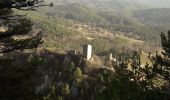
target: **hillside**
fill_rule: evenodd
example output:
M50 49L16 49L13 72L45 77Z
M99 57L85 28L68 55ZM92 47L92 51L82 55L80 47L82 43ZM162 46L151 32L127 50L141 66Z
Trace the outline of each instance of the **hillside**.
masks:
M146 5L141 4L138 2L134 0L129 1L125 0L50 0L53 1L55 5L60 4L69 4L76 3L87 6L94 9L94 8L99 10L106 11L111 11L115 12L119 14L129 12L127 11L137 10L135 9L140 9Z
M40 12L45 14L49 16L54 16L61 17L66 19L70 19L86 23L104 23L108 24L108 23L105 19L98 15L97 15L96 11L85 6L79 4L73 3L75 4L59 5L55 6L52 8L43 8L39 10Z
M92 26L105 28L114 32L118 31L119 32L128 33L123 35L138 39L145 40L152 39L150 40L158 39L159 36L156 36L151 33L159 34L158 32L162 31L161 30L153 27L153 29L151 25L149 28L144 26L142 22L141 24L136 18L131 16L132 15L117 15L117 13L106 11L102 11L90 8L89 8L86 6L81 6L83 5L72 3L74 4L57 5L53 8L45 7L47 8L39 9L39 12L46 15L47 16L58 17L63 18L67 20L72 20L78 22L87 24L91 26L92 24ZM140 31L144 29L150 32L152 37L153 38L147 36L148 32L144 31ZM134 34L130 35L132 34L128 34L132 32ZM143 35L144 34L146 35Z
M21 0L0 0L0 83L0 100L170 100L170 19L170 8L166 8L170 2L163 2L159 0L155 1L151 0L146 1L132 0L44 0ZM165 8L160 8L164 6Z
M119 10L123 8L130 9L128 8L139 9L146 9L146 7L149 8L169 8L170 2L169 0L94 0L96 1L90 0L49 0L47 1L52 1L56 3L64 4L73 3L78 3L88 5L91 7L104 8L108 10L108 8L114 9L116 8L120 8Z
M146 25L137 18L129 15L117 15L116 13L107 11L102 11L95 9L90 8L86 6L83 6L79 4L73 3L74 4L57 5L53 7L46 7L40 8L39 7L38 12L29 12L17 11L17 13L22 14L27 14L28 18L29 18L38 26L43 29L44 38L44 42L43 47L51 49L59 49L59 51L67 51L67 49L74 49L81 50L81 45L85 43L89 43L94 45L95 49L95 53L99 53L105 51L109 51L109 49L114 48L114 44L118 41L123 41L118 43L121 44L116 48L120 48L126 45L126 47L133 49L140 48L144 48L145 46L145 50L146 50L150 49L148 45L153 46L158 42L155 43L154 41L158 41L160 39L159 36L160 32L165 31L166 28L163 27L157 28L157 26L150 25ZM144 41L144 44L139 44L134 42L130 42L135 40L140 41ZM129 44L128 45L123 42L124 41ZM115 36L120 36L118 37L113 37ZM99 44L103 44L104 45L99 45ZM77 41L76 43L74 42Z
M28 18L29 18L35 22L35 24L41 28L42 28L44 37L43 36L44 40L43 47L47 48L48 49L57 49L59 53L60 51L64 52L67 51L69 49L75 49L81 51L81 45L85 43L88 43L93 44L94 48L94 53L99 53L104 51L108 51L116 45L116 43L119 43L119 47L117 48L128 47L130 50L131 48L129 47L138 48L139 50L139 44L141 48L143 45L143 43L140 43L136 42L136 39L130 38L128 38L124 36L126 33L122 31L123 32L116 31L112 31L106 28L98 27L91 25L86 24L81 22L78 22L74 20L65 19L60 17L55 16L51 16L51 17L47 15L41 14L38 12L18 12L20 11L16 12L22 14L27 14ZM126 44L128 43L129 45Z
M134 16L140 21L143 23L148 24L150 24L156 26L160 25L163 26L170 26L170 19L169 21L170 17L170 8L156 8L154 9L142 10L134 12Z
M170 1L168 0L139 0L139 2L149 6L152 8L170 8L170 7L169 4L170 6Z

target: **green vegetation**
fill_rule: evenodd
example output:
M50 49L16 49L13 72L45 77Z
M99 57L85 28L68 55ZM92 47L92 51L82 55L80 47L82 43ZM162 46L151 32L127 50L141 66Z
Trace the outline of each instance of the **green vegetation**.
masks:
M166 100L170 99L170 49L170 31L168 31L168 35L160 33L166 31L169 26L169 22L167 19L169 18L168 9L159 9L158 14L161 13L160 17L155 15L158 13L154 10L140 10L140 5L134 1L130 3L125 0L115 0L97 1L81 0L84 4L88 4L87 7L77 0L69 1L68 4L61 4L51 7L37 8L37 12L34 7L45 6L41 1L35 0L0 0L0 28L0 99L5 100L107 100L148 100L152 99L157 100L161 99ZM86 60L81 53L82 49L82 45L87 43L93 45L93 54L91 60ZM159 55L158 51L153 55L154 51L159 49L159 43L158 39L161 39L162 47L162 51ZM76 49L76 54L69 54L64 53L69 49ZM113 58L108 60L110 52L113 54ZM149 52L148 58L145 57L148 50ZM61 0L54 2L61 2L65 2L68 0L60 1ZM37 48L42 43L42 48ZM156 16L151 20L150 20L152 16ZM75 1L78 3L69 3ZM31 49L29 51L24 49ZM161 37L157 34L161 34Z
M159 45L157 46L161 45L154 42L160 39L159 34L160 32L164 32L166 29L165 27L161 27L149 25L146 25L142 23L136 18L130 15L119 15L113 12L93 10L92 9L82 5L73 3L75 4L61 5L57 5L53 7L48 7L40 8L39 7L38 12L31 12L15 11L16 13L21 14L26 14L28 18L29 18L38 26L43 30L43 38L44 42L42 46L46 48L59 49L62 51L64 51L68 49L72 49L81 50L80 46L85 43L91 43L95 46L93 47L99 47L96 45L101 43L100 40L88 40L86 34L90 34L94 38L98 37L103 38L103 36L98 36L93 33L94 29L97 33L101 33L105 30L109 31L114 35L116 34L127 37L136 39L144 41L144 43L146 47L142 47L148 49L149 45L150 47L151 45L154 50L154 45ZM114 43L118 40L116 39L124 40L120 38L114 39L116 38L112 38L114 42L110 42L110 38L109 37L104 39L104 41L103 45L109 44L110 45L102 50L106 51L113 47ZM96 48L95 53L99 53L103 51L101 50L103 49L98 50L98 48ZM82 25L89 25L85 29ZM82 27L82 30L78 29ZM121 44L122 46L122 42L118 42ZM113 46L109 47L111 44ZM128 44L132 45L133 48L133 44ZM84 31L84 30L84 29L88 31ZM76 45L75 43L76 40Z
M30 1L24 0L19 1L17 0L12 0L4 1L6 0L1 0L0 3L1 7L0 8L0 26L2 26L2 28L6 28L4 31L0 32L0 53L7 53L17 51L23 51L24 49L28 49L37 48L40 43L41 45L42 41L42 37L41 32L34 33L34 35L30 36L32 35L28 36L28 35L32 28L32 24L31 21L22 16L13 14L13 8L19 9L23 9L24 11L24 8L31 9L37 4L41 3L43 1L35 0ZM16 38L20 36L22 36L22 37L26 36L29 38Z
M91 9L86 7L87 6L76 4L70 4L66 5L59 5L53 8L47 8L39 9L39 11L49 16L55 16L76 21L88 24L94 26L105 28L114 32L119 31L124 33L123 35L131 37L138 39L146 40L150 39L151 40L155 40L159 39L159 38L158 34L163 30L150 26L143 26L143 24L139 22L136 18L130 15L122 14L124 15L117 15L116 13L112 12L108 12L104 11L102 12L97 10L97 11ZM152 36L147 36L148 34L148 33ZM157 35L155 35L156 33ZM131 33L133 34L130 34Z
M68 5L60 5L56 6L53 8L40 9L40 13L42 11L46 11L46 13L44 14L51 16L56 16L68 19L76 20L81 22L90 23L100 23L98 24L106 23L108 22L104 21L106 20L96 14L96 12L91 9L90 9L85 6L77 4L70 4Z
M38 55L32 54L22 54L18 55L14 54L6 54L0 58L1 63L0 78L4 81L0 81L2 91L0 95L1 98L10 100L15 98L20 100L24 99L39 100L54 100L52 99L66 100L75 99L75 98L83 100L94 100L92 99L103 100L107 99L110 100L137 100L135 99L144 100L150 100L148 99L161 100L159 99L167 100L170 98L168 92L169 94L168 86L169 88L169 42L169 38L170 32L168 32L168 36L162 33L161 36L163 49L166 51L160 55L156 55L154 59L154 56L149 59L153 62L150 66L147 62L142 68L140 54L137 52L135 52L128 57L130 58L118 60L115 64L115 62L111 62L111 66L115 69L115 71L105 68L100 68L91 69L91 67L87 66L88 62L81 57L81 55L75 55L59 54L45 50L39 51ZM130 62L131 70L128 69ZM120 57L126 57L121 55L120 55ZM127 56L127 54L123 54ZM12 92L17 91L19 92Z

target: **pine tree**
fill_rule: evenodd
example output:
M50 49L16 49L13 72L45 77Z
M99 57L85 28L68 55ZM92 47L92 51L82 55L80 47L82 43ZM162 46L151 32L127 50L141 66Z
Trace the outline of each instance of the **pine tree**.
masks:
M164 56L164 57L168 58L166 57L170 58L170 29L168 32L168 36L166 37L164 33L161 33L161 41L164 52L162 52Z
M65 95L65 96L70 94L70 88L68 84L66 83L64 84L63 85L62 90L61 90L63 95Z
M170 29L168 32L168 36L167 36L163 33L161 33L161 40L162 46L163 52L162 50L162 55L158 55L156 52L156 56L154 60L153 69L154 72L164 77L164 79L170 82Z
M81 80L82 82L83 76L81 69L78 67L77 67L74 72L74 77L77 85L80 85Z
M12 9L23 10L33 10L37 7L42 6L48 6L45 4L43 4L43 0L0 0L0 27L6 28L6 29L2 31L0 29L0 53L7 53L15 51L21 51L25 49L30 49L38 47L42 42L42 37L41 32L39 32L35 34L30 36L28 35L32 29L32 22L24 17L23 15L18 15L14 14ZM14 38L18 36L20 36L20 37L24 36L28 36L30 37L26 38Z

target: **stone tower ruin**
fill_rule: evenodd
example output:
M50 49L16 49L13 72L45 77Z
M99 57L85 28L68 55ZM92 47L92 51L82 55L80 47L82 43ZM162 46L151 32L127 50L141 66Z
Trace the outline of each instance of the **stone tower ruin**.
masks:
M92 45L84 44L83 47L83 56L88 60L90 60L92 57Z

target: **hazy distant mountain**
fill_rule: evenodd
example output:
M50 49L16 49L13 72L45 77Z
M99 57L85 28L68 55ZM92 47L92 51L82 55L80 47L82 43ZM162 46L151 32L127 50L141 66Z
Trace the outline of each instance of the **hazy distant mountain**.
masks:
M170 8L156 8L152 9L142 10L138 11L134 12L134 13L133 15L140 21L147 24L158 25L162 25L166 26L168 25L169 27L170 23L170 19L169 21L170 17Z
M146 6L152 8L170 8L170 0L47 0L45 1L51 2L63 4L74 3L78 3L83 4L87 6L88 4L88 6L100 8L108 10L106 9L109 9L110 10L114 8L119 9L121 9L125 7L126 9L133 8L146 8Z
M94 8L105 11L112 11L116 12L123 13L134 10L144 8L142 7L147 7L141 3L137 2L139 1L133 0L48 0L48 2L52 2L51 1L55 4L65 4L76 3L87 6L87 7Z
M97 14L97 12L92 9L89 8L85 6L74 3L73 4L61 5L56 6L54 7L48 8L44 8L40 9L41 12L46 14L50 16L56 16L68 19L70 19L86 23L104 23L108 24L108 22L104 19L106 18L103 18Z
M154 8L170 8L170 0L138 0L140 2ZM127 1L128 1L129 0L127 0ZM136 0L136 1L137 1L137 0Z

